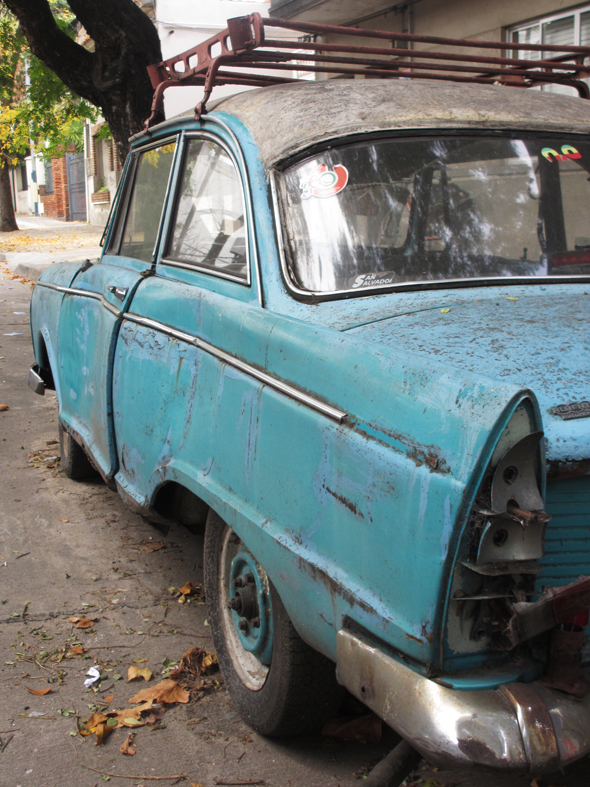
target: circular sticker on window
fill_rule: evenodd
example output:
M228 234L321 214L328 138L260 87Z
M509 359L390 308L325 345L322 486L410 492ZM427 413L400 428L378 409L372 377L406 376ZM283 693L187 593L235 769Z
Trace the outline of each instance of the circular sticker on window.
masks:
M346 187L348 180L348 171L345 166L339 164L335 165L331 171L326 164L321 164L313 170L308 180L300 182L300 187L302 191L302 199L308 199L311 197L326 198L331 197L339 193Z

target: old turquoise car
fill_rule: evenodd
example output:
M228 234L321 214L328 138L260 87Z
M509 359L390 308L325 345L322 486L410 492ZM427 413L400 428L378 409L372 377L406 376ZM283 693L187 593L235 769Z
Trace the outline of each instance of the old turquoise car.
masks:
M134 137L101 259L95 264L52 264L32 293L31 323L36 362L28 381L39 394L47 387L57 391L63 469L74 479L97 470L132 508L152 520L205 528L205 579L209 616L224 678L241 716L263 735L285 735L318 726L336 711L343 686L379 715L430 762L538 774L560 768L590 752L590 703L585 666L590 660L586 636L590 599L590 103L578 98L494 85L401 79L345 80L279 84L221 100L197 120L191 114L163 122Z

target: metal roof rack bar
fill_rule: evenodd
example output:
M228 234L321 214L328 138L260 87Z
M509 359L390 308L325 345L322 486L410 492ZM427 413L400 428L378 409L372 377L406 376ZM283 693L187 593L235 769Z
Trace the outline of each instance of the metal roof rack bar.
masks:
M206 104L215 85L234 84L238 86L262 87L298 81L297 76L286 77L279 75L281 71L335 74L340 76L378 78L416 78L505 85L523 88L551 84L565 85L576 89L582 98L590 99L590 91L584 79L590 78L590 47L477 41L286 21L263 18L257 13L228 20L228 27L206 41L174 57L147 67L154 89L152 112L145 125L147 130L161 113L164 91L170 86L199 85L204 86L204 97L194 110L196 119L206 112ZM390 41L390 47L327 42L316 38L331 35ZM314 40L286 40L282 38L267 38L266 29L285 29L306 36L313 36ZM515 52L539 53L538 59L485 55L473 51L482 49ZM400 42L468 49L467 53L442 51L438 49L410 49L399 46Z

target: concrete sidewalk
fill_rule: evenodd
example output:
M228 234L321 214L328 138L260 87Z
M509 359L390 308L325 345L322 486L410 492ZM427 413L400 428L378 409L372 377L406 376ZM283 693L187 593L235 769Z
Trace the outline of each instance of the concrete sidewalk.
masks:
M0 258L14 274L36 281L44 269L57 262L68 261L73 262L98 259L102 251L99 244L102 228L78 222L67 222L49 218L44 216L16 215L19 232L0 234Z

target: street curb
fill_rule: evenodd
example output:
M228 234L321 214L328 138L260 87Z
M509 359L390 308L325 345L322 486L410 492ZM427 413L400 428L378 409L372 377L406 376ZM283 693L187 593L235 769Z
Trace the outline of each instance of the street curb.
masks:
M71 262L82 263L89 259L88 256L84 256L79 259L74 260L70 259L64 260L57 260L49 262L21 262L16 265L13 270L14 274L18 276L24 277L33 281L37 281L43 271L52 265L61 262ZM98 258L90 259L93 263L98 261Z

